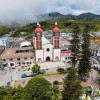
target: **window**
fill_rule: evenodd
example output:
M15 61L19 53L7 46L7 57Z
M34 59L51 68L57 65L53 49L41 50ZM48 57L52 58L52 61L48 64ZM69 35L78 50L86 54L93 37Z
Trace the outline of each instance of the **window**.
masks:
M11 66L14 66L14 63L10 63Z
M3 45L4 44L4 40L2 40Z
M28 64L29 64L29 62L25 62Z
M16 50L16 53L19 53L21 51Z
M21 58L17 58L18 62L20 59Z
M33 59L33 57L30 58Z
M3 61L6 61L6 59L3 59Z
M45 50L48 52L51 50L48 48Z
M26 59L27 59L27 57L23 58Z
M24 64L25 64L25 62L21 63Z
M13 59L10 59L10 61L13 61Z
M21 65L20 61L19 63L19 67Z

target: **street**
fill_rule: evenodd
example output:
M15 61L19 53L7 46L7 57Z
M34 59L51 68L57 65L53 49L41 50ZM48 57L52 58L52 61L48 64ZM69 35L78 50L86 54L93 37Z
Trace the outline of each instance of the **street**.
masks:
M19 68L12 69L6 68L4 69L6 70L0 70L0 86L6 86L7 85L7 81L8 82L14 81L20 78L22 73L23 73L22 69L21 71L18 71Z

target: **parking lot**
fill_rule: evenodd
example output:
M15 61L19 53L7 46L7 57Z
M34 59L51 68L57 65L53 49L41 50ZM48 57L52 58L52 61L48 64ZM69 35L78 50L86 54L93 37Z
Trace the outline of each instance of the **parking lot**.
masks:
M20 79L22 77L20 77L23 72L21 68L9 69L11 68L5 68L4 70L0 70L0 85L2 86L6 86L8 82L14 81Z
M0 70L0 86L6 86L7 84L8 83L13 81L14 83L15 80L19 80L22 79L21 76L21 74L25 73L23 72L23 68L19 67L14 68L16 69L6 68L4 70ZM47 63L43 63L39 64L41 68L41 69L45 69L46 73L49 73L56 72L57 68L60 67L64 68L64 69L70 66L71 65L67 64L65 65L64 63L54 62L56 63L52 62L45 62Z

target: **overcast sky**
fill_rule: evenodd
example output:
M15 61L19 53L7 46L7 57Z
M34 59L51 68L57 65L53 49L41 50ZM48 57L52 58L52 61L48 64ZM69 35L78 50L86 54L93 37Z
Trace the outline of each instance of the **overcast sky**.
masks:
M91 12L96 14L100 14L100 0L0 0L0 22L5 23L9 22L8 23L12 22L16 20L16 22L20 22L19 23L24 21L24 22L28 21L30 22L38 20L36 16L36 15L43 14L51 12L59 12L63 14L70 14L77 15L82 13Z

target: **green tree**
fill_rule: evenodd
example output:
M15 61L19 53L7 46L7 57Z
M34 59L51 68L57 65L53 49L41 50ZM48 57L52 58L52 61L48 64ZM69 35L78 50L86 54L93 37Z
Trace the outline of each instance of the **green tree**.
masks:
M0 100L3 100L4 96L7 95L7 92L5 88L4 87L0 87Z
M82 94L82 86L80 84L80 80L78 80L78 78L76 74L76 71L74 67L72 67L70 71L69 70L68 74L64 79L64 87L63 85L64 89L62 93L62 100L81 100L79 98Z
M5 26L0 26L0 36L1 38L4 34L8 34L10 32L10 28L9 28Z
M53 92L52 94L52 88L50 82L45 79L41 77L36 77L32 79L31 79L25 87L24 90L24 94L25 100L52 100L52 96Z
M54 100L58 100L58 94L59 92L58 87L60 87L56 84L53 84L53 89L52 87L53 91Z
M89 76L89 73L91 69L91 64L90 59L91 55L90 48L90 35L88 35L88 34L90 30L89 31L90 28L88 24L87 23L84 29L84 32L82 38L83 36L82 50L82 56L79 64L79 68L78 72L79 76L80 79L87 80Z
M72 38L74 39L71 40L71 44L70 48L73 53L74 53L72 59L72 63L75 67L75 63L76 64L78 59L78 55L80 51L79 52L80 47L79 43L80 44L79 34L80 36L79 32L80 34L80 26L79 28L78 24L73 24L73 34Z
M13 95L15 94L16 90L16 88L9 87L5 87L6 93L7 93L3 98L3 100L13 100Z
M36 64L32 67L32 71L35 72L39 71L40 70L40 66L37 64Z
M22 87L19 85L16 89L16 91L14 95L12 97L13 99L11 100L26 100L22 97L24 97L24 94L23 87Z

